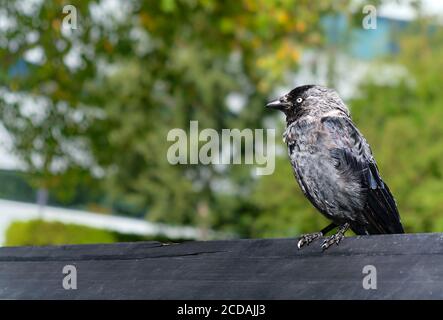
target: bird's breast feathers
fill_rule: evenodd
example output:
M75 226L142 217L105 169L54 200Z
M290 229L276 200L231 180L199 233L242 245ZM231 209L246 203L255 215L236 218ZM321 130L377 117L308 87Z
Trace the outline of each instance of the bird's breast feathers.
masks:
M285 132L284 137L287 144L289 157L297 180L303 192L322 213L330 213L334 212L335 217L343 219L347 218L346 214L354 208L363 207L363 194L359 193L357 195L350 196L352 192L361 190L361 186L359 181L353 179L353 176L348 177L343 175L338 169L337 162L333 157L331 151L339 145L348 143L339 140L347 137L338 137L326 127L322 119L315 121L309 121L303 120L294 122L289 126ZM347 197L352 198L352 202L346 201L342 198ZM347 206L346 210L341 210Z

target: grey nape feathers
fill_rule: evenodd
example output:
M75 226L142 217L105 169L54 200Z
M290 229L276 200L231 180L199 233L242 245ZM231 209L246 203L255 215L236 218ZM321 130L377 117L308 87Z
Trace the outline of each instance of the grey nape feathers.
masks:
M304 85L296 88L280 98L267 104L268 108L280 110L286 115L287 126L284 136L294 174L304 194L319 212L333 222L319 232L303 235L298 242L299 248L310 243L338 226L338 232L324 240L321 248L326 249L334 243L338 244L349 228L359 235L395 233L404 233L395 201L388 187L381 178L374 158L367 142L351 120L349 110L335 91L325 87L314 85Z

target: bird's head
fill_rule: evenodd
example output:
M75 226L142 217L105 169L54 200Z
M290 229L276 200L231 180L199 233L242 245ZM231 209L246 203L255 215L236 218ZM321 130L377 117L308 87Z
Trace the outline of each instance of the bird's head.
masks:
M290 123L304 116L321 117L331 115L335 115L350 116L349 111L344 103L335 90L316 85L304 85L295 88L288 93L277 99L270 102L266 105L267 108L276 109L282 111L286 116L287 122Z

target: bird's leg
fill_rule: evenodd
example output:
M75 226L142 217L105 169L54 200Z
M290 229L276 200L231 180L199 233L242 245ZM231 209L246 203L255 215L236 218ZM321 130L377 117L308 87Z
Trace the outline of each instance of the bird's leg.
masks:
M337 227L337 225L333 223L331 223L319 232L308 234L302 235L299 240L297 244L299 250L302 246L306 245L309 245L310 243L326 234L333 229Z
M349 229L350 226L349 223L345 223L339 227L339 229L337 233L325 239L321 247L322 247L323 251L327 249L332 245L335 243L337 246L339 243L344 237L345 232Z

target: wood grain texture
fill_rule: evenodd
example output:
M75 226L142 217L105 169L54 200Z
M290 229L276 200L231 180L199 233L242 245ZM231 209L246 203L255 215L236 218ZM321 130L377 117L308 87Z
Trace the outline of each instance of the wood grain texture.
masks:
M334 246L322 254L319 241L299 251L296 246L297 239L272 239L195 242L167 245L155 242L124 243L120 244L35 247L12 247L0 248L0 298L7 299L443 299L443 234L412 234L348 237L338 246ZM77 267L78 290L65 290L62 286L63 275L62 270L67 263ZM362 272L364 265L374 265L377 270L377 290L365 290L361 284L364 276Z

